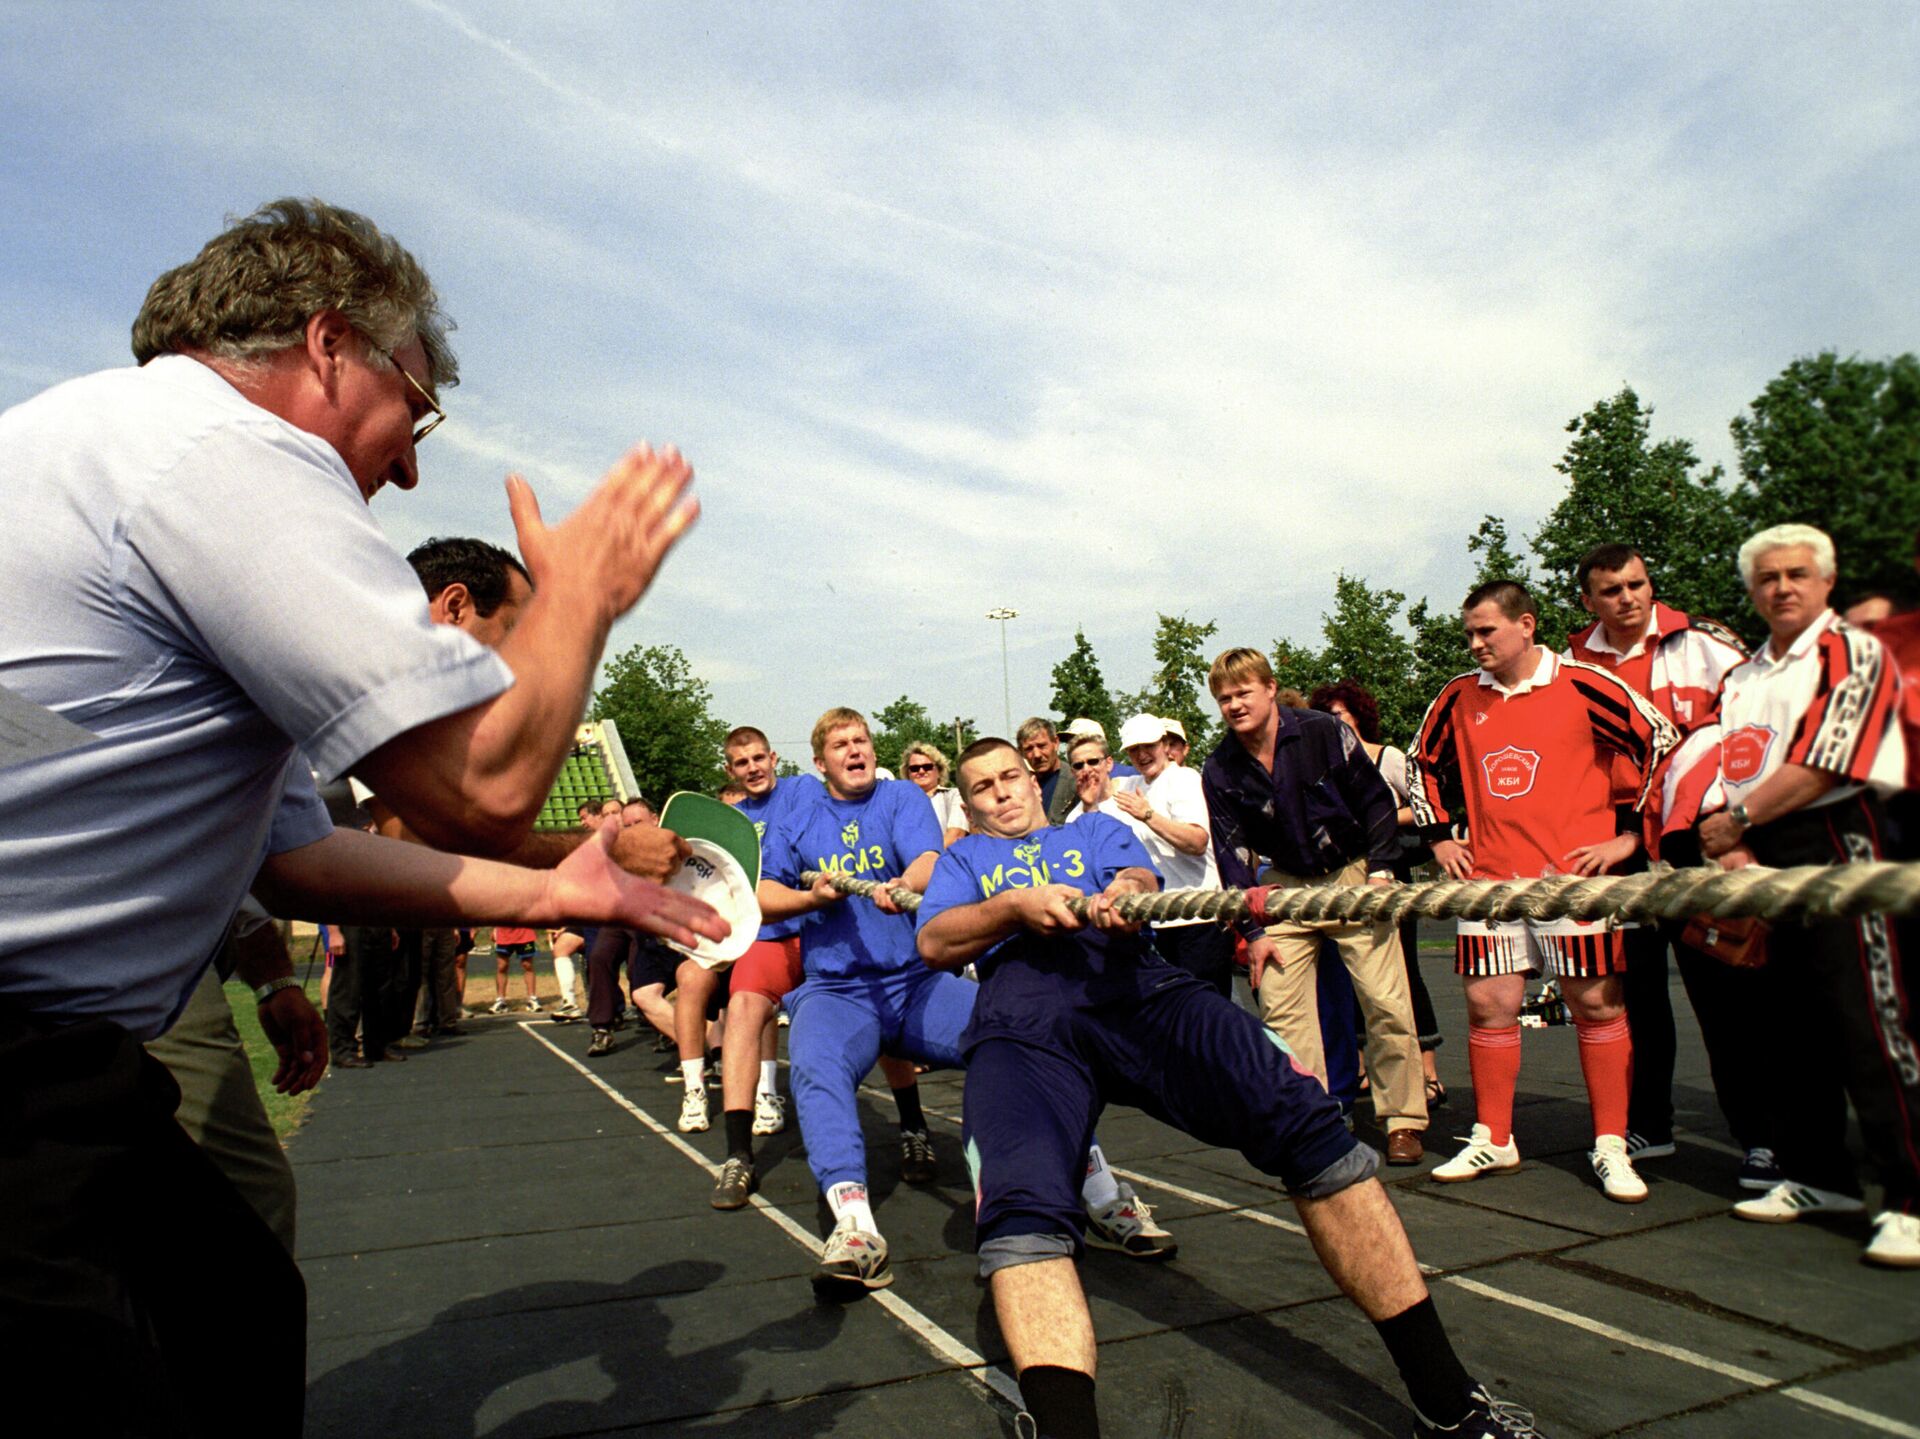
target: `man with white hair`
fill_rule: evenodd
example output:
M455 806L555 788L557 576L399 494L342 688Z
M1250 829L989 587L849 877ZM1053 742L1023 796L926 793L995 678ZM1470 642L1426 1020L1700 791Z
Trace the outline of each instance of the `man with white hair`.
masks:
M1727 806L1700 821L1702 851L1725 868L1871 861L1881 858L1884 818L1878 793L1898 789L1905 774L1898 673L1878 640L1843 623L1828 605L1837 572L1832 541L1817 528L1790 523L1759 532L1740 546L1739 571L1770 638L1725 677L1719 698L1720 776ZM1878 1168L1886 1195L1864 1258L1887 1267L1920 1268L1920 1054L1904 989L1897 928L1882 914L1774 926L1768 942L1782 1033L1793 1035L1792 1060L1800 1081L1785 1088L1777 1155L1785 1180L1762 1196L1733 1206L1739 1218L1781 1224L1811 1213L1859 1213L1864 1207L1827 1076L1839 1076L1856 1109L1870 1158Z
M1219 889L1220 879L1213 849L1210 817L1199 773L1172 763L1163 719L1142 713L1124 722L1120 736L1121 747L1139 773L1142 787L1116 793L1114 801L1143 844L1168 889ZM1200 978L1224 996L1231 996L1233 932L1208 920L1191 920L1156 923L1152 930L1154 945L1168 961Z

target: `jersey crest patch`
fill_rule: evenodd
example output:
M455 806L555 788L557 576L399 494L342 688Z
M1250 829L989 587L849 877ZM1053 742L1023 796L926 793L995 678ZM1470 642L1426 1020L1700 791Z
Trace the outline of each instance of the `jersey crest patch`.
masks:
M1496 799L1515 800L1532 792L1540 761L1539 753L1511 745L1483 757L1482 762L1487 792Z
M848 823L841 831L841 837L844 844L850 847L857 847L859 842L859 825L857 820Z
M1722 769L1725 779L1738 783L1747 782L1762 773L1771 747L1777 736L1771 727L1757 723L1748 725L1725 736L1722 741Z
M1037 860L1041 852L1041 846L1035 842L1017 846L1014 852L1017 858L1023 863L1030 865Z

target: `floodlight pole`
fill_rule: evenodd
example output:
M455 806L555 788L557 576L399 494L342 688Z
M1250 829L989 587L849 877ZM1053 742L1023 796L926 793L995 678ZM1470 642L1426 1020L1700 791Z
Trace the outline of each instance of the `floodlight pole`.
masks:
M999 607L987 612L986 619L999 621L1002 634L1003 662L1003 704L1007 738L1011 738L1013 731L1011 718L1010 689L1006 621L1019 617L1017 610L1005 607Z

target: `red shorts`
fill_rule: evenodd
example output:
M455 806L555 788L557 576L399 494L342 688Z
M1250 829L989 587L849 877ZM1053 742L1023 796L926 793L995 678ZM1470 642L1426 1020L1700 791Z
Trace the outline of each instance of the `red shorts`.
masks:
M749 992L761 994L777 1005L784 996L800 985L804 978L800 938L796 933L780 940L757 940L731 967L731 992L736 994Z

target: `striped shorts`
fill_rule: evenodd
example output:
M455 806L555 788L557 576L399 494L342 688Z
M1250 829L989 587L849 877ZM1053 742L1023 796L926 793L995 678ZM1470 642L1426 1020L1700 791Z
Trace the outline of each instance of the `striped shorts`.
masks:
M1456 973L1470 978L1512 974L1542 974L1555 977L1594 978L1625 972L1626 962L1622 931L1605 921L1555 920L1487 922L1463 919L1459 921L1456 944Z

